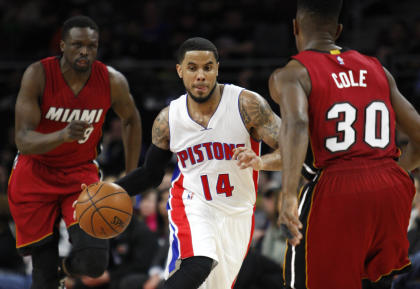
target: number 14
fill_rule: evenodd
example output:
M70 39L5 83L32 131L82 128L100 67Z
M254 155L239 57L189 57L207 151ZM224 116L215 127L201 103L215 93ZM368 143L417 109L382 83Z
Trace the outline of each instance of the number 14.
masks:
M229 178L229 174L219 174L217 181L216 188L217 195L218 194L225 194L226 196L227 197L231 197L234 186L231 186L230 183ZM206 199L206 200L211 201L212 197L210 191L208 179L207 175L201 175L201 180L203 188L204 195Z

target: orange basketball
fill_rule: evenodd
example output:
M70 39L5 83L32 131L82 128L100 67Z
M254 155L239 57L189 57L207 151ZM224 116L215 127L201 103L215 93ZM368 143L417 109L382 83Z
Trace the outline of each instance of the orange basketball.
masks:
M75 208L77 221L79 222L79 226L88 234L96 238L105 239L111 238L116 236L124 231L130 222L132 216L133 210L131 198L123 188L116 184L108 182L99 182L87 186L81 193L77 201Z

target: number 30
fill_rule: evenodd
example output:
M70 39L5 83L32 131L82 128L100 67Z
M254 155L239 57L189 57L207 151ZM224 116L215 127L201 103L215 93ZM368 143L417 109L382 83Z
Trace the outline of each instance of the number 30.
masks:
M337 133L342 133L343 136L340 140L338 136L333 136L326 138L325 145L328 150L332 152L336 152L348 150L356 141L356 132L353 126L357 118L357 109L348 102L336 103L327 111L327 120L331 120L339 118L340 114L344 114L343 120L337 123ZM375 101L366 106L364 122L364 141L372 147L377 148L384 148L390 143L389 111L385 104L379 101Z

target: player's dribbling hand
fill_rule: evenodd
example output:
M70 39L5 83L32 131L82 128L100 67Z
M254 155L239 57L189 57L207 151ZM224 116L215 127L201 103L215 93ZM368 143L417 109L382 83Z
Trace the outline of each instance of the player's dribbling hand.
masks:
M83 139L86 137L85 133L88 128L92 127L92 126L89 122L85 121L73 120L63 129L63 138L65 142L70 142Z
M104 284L108 284L110 281L110 277L109 272L107 269L101 276L97 277L82 276L81 279L82 283L88 287L97 287Z
M160 274L155 274L149 277L149 278L144 284L142 288L145 289L156 289L158 286L161 279L159 275Z
M237 160L237 164L240 168L241 169L245 169L251 167L255 170L258 171L262 169L262 161L260 157L256 155L254 151L249 148L242 147L238 147L233 150L234 153L232 159Z
M286 233L289 243L294 246L297 246L302 238L303 237L300 231L303 227L301 222L299 221L298 210L298 200L296 194L289 194L282 192L280 196L278 205L279 211L278 223L282 230Z
M77 199L73 202L72 206L74 210L73 213L73 219L76 220L77 220L76 212L75 207L77 203ZM81 183L81 189L82 191L85 190L86 186L87 188L87 185L83 183L82 185Z

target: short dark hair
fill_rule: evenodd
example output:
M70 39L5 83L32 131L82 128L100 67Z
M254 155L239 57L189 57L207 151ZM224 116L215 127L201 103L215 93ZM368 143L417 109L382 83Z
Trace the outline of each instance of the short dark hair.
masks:
M186 52L191 51L212 51L217 62L219 60L219 56L218 51L216 47L212 42L207 39L199 37L193 37L195 38L190 38L183 42L179 48L176 54L176 56L178 63L182 62L185 56Z
M99 29L97 25L90 17L81 15L80 15L69 18L65 21L62 28L62 40L64 40L67 36L70 30L71 29L75 27L82 28L88 27L98 32L99 34Z
M326 18L338 20L341 9L343 4L343 0L297 0L297 12L309 12L321 18Z

